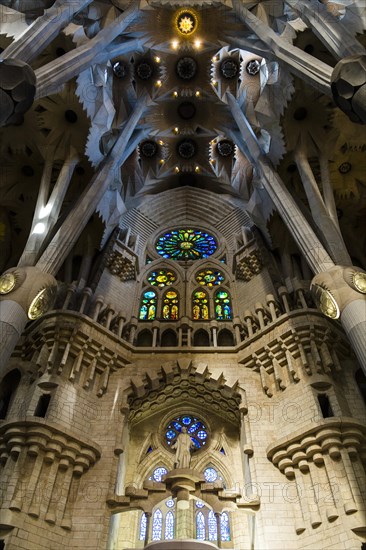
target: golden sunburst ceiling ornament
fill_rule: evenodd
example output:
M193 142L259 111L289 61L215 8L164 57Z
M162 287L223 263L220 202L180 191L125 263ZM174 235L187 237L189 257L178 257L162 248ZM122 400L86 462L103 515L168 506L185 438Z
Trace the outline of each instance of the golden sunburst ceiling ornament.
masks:
M193 10L189 10L185 9L186 10L180 10L177 14L175 18L175 26L177 30L181 35L188 36L192 35L197 29L198 21L197 15Z

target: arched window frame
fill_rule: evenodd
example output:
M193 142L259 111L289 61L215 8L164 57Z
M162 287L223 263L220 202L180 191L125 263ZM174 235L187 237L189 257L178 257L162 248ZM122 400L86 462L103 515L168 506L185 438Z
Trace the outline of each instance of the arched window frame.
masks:
M174 538L175 518L174 514L172 510L170 510L165 514L164 529L164 540L173 540Z
M169 498L159 502L153 510L151 516L150 521L148 521L146 514L142 510L138 523L137 541L142 541L147 540L150 542L155 541L174 540L175 538L176 517L175 500ZM154 524L154 518L155 520L155 527Z
M156 319L157 317L158 308L159 306L158 301L159 296L156 288L152 287L145 287L142 291L140 297L139 307L138 314L138 320L141 321L150 321L150 322ZM144 305L143 300L145 299L144 297L147 292L149 292L154 293L155 297L156 298L151 297L150 301L152 302L147 309L147 315L146 319L141 317L141 312L142 308ZM155 313L153 317L149 318L149 313L150 307L155 307Z
M152 541L156 541L163 540L163 536L164 518L163 513L160 508L157 508L152 515L152 524L151 539Z
M231 533L230 516L228 512L227 511L223 511L220 515L220 525L221 541L222 543L226 543L230 542L232 537Z
M161 300L161 320L166 321L178 321L180 316L180 296L178 291L175 287L171 286L166 288L164 287ZM170 292L176 292L176 298L169 299L166 295ZM169 309L169 317L164 317L164 308L167 306ZM172 315L174 306L177 308L176 315L173 319ZM176 303L173 301L176 300Z
M227 547L227 544L231 542L232 538L232 534L230 514L228 511L222 511L221 513L217 513L203 501L197 501L196 503L194 520L195 526L195 536L196 540L204 540L215 543L218 543L218 521L220 524L220 541L223 545L223 548ZM198 507L198 502L201 505Z
M196 287L193 291L191 297L191 313L193 321L210 321L210 310L211 312L210 303L210 295L207 288L200 287ZM206 304L202 303L202 306L200 298L195 298L196 292L200 292L205 294L207 302ZM203 309L205 305L207 309L207 319L203 314ZM195 308L199 308L199 317L196 317ZM196 303L195 299L200 301ZM202 297L202 300L206 299Z
M139 523L139 534L138 539L141 541L145 541L147 528L148 524L147 519L145 512L142 512Z
M220 286L217 290L216 288L213 295L214 311L214 316L215 320L220 321L225 321L232 322L233 318L232 300L231 295L231 294L228 288ZM228 296L229 303L227 305L229 306L230 310L230 316L226 318L225 313L223 308L223 314L220 316L217 311L217 307L219 304L215 303L217 299L221 301L221 299L216 297L219 292L226 292Z
M196 512L195 518L196 532L196 540L206 540L207 531L206 524L206 517L203 511L201 509Z

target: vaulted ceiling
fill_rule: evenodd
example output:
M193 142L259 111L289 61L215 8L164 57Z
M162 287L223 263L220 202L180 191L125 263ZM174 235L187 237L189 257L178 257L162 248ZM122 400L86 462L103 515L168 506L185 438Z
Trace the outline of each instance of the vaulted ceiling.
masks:
M53 38L45 48L35 54L29 62L37 78L35 102L0 129L0 149L2 164L0 214L1 270L16 264L26 243L45 166L52 160L50 194L55 187L65 160L73 165L71 179L57 217L59 225L113 148L126 121L143 97L147 105L132 135L128 158L110 179L108 191L116 206L107 213L103 204L87 229L96 235L95 248L101 247L99 224L108 222L109 213L121 211L139 197L187 185L239 197L244 200L255 221L268 235L273 247L281 246L281 225L246 153L245 144L228 104L230 94L237 100L257 140L309 219L309 204L296 161L299 144L303 146L314 176L322 193L323 158L327 160L340 226L354 262L366 269L366 238L363 231L366 209L365 126L352 122L335 104L331 95L305 81L267 45L243 22L237 2L140 1L137 13L125 0L89 0ZM324 65L333 68L338 60L337 56L319 40L317 29L289 2L244 2L240 2L255 19L313 60L314 73ZM0 47L5 51L49 8L58 6L53 0L1 0ZM361 48L364 42L363 21L356 3L347 6L342 1L321 6L337 21L342 21ZM115 38L108 43L108 30L130 9L134 13L121 24L122 32L114 31ZM83 52L94 40L100 46L85 63ZM70 73L72 78L60 79L62 71ZM100 47L101 35L104 31L104 46Z

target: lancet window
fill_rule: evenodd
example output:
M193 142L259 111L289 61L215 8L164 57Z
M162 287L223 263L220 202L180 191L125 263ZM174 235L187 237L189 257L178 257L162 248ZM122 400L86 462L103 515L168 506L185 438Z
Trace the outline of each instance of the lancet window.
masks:
M216 290L214 301L215 305L215 316L216 320L232 320L232 311L231 300L230 295L228 291L223 289Z
M141 299L139 315L139 320L154 320L156 317L157 299L157 295L155 291L151 290L146 290L143 294Z
M168 320L178 320L179 312L179 301L177 292L174 290L167 290L164 295L163 298L162 315L163 319Z
M195 291L193 295L192 306L192 315L194 320L209 320L209 301L207 293L205 290L200 289Z

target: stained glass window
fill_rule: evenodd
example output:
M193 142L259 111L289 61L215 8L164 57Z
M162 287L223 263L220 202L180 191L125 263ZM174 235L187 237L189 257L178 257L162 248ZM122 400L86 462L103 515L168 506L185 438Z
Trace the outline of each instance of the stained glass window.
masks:
M196 278L197 283L203 286L214 287L212 286L220 285L224 280L224 276L220 271L212 269L204 269L206 270L199 271L196 275L195 280Z
M221 533L221 541L226 542L230 541L230 530L229 517L227 512L223 512L221 515L220 521Z
M161 482L162 478L162 476L166 475L168 471L165 467L159 467L155 469L152 475L153 480L157 482Z
M205 520L205 516L202 512L198 512L196 516L196 536L197 540L205 540L206 536Z
M139 536L139 540L145 540L146 535L147 523L147 518L144 512L141 517L140 524Z
M206 291L200 289L194 292L193 296L192 305L192 315L194 320L209 320L208 296Z
M141 301L139 316L139 320L154 320L156 316L156 312L157 296L155 291L149 290L143 293Z
M217 523L215 515L212 509L210 511L208 515L208 527L209 541L216 541L217 539Z
M209 482L213 482L217 480L218 478L218 473L214 468L210 467L209 467L204 470L204 476L206 481Z
M162 513L160 509L158 509L154 512L153 516L152 529L152 539L153 541L157 540L161 540L162 536L162 531L163 517Z
M209 257L217 250L217 243L213 236L201 231L192 229L179 229L170 231L159 237L156 244L156 249L159 255L165 258L183 261L194 260Z
M178 320L178 305L179 301L177 292L173 290L169 290L164 293L163 300L162 315L163 319L172 320Z
M204 502L197 500L196 503L196 507L199 508L203 508L205 506Z
M169 270L161 269L163 270L158 270L150 272L147 278L150 285L155 286L161 287L172 285L176 280L176 275L173 271Z
M166 514L165 521L165 529L164 538L167 540L173 540L174 536L174 517L173 513L170 511Z
M165 503L168 508L173 508L175 504L173 499L168 499Z
M165 431L166 443L171 446L175 443L176 439L181 432L183 427L186 427L188 432L195 447L195 449L199 449L206 444L208 437L207 429L201 420L189 415L184 415L176 418L167 425Z
M232 314L231 301L229 293L225 290L221 290L216 291L215 296L215 316L217 320L228 320L232 319Z

